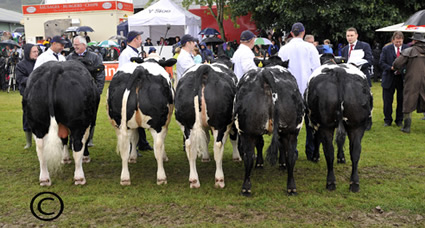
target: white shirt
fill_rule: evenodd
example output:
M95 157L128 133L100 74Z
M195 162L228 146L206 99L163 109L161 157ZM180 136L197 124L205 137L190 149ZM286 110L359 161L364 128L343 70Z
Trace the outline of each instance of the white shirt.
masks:
M58 59L53 55L54 53L52 49L50 48L49 48L39 56L38 57L34 66L34 70L38 67L42 65L44 63L50 61L66 61L66 59L63 55L59 53L58 55Z
M279 50L278 55L283 61L289 60L289 64L288 69L291 73L296 79L302 97L307 86L308 81L313 71L320 66L320 59L318 51L314 45L310 43L304 41L300 38L293 38L289 43L285 45Z
M234 72L236 75L239 81L242 76L248 71L252 69L256 69L257 67L254 61L255 56L253 52L247 45L243 44L241 44L236 51L233 56L232 61L234 64Z
M185 50L183 49L181 49L180 53L177 59L177 67L176 65L177 76L176 80L178 81L182 76L185 71L192 66L196 64L195 63L191 54Z
M133 57L138 57L138 53L134 51L132 47L128 46L121 52L121 53L119 57L119 61L118 70L123 66L126 64L132 62L129 60Z

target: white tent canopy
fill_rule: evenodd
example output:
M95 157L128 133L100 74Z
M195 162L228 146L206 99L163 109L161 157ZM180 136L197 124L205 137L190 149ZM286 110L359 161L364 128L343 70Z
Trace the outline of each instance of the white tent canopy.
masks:
M191 13L170 0L161 0L142 11L129 17L128 20L129 31L134 30L143 32L143 39L150 37L154 44L159 41L160 37L164 37L167 30L167 26L171 27L167 33L167 37L179 36L181 37L185 34L189 34L195 37L197 37L201 27L201 18Z

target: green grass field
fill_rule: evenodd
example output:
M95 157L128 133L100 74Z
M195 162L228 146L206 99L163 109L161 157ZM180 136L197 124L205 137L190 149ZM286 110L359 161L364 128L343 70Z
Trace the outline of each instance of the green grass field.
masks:
M125 226L140 227L158 226L163 227L194 226L235 227L249 226L272 227L316 226L329 227L399 226L416 227L425 227L425 121L421 120L422 114L413 113L412 133L404 134L395 125L384 128L382 109L382 87L376 82L372 88L374 96L373 127L363 138L359 172L361 189L359 193L348 192L351 164L348 151L345 152L347 164L335 164L335 173L337 181L337 190L330 192L325 189L326 174L327 170L323 153L318 164L307 161L304 153L305 129L300 132L298 148L300 155L295 167L295 174L298 196L290 197L286 195L286 173L266 163L264 170L255 170L252 179L254 197L246 198L239 195L244 175L243 163L233 163L230 141L226 143L223 165L226 185L224 189L214 189L215 162L202 163L198 160L197 164L201 185L201 189L190 189L188 180L189 170L186 154L182 149L182 134L175 120L171 122L165 146L170 161L164 164L169 184L161 186L156 185L156 162L152 151L144 151L136 164L130 164L131 186L120 186L121 158L115 153L116 137L106 113L106 94L107 82L101 101L94 140L95 146L90 149L92 162L83 166L87 182L85 186L73 186L74 163L64 166L61 173L52 176L52 187L39 187L39 164L34 144L29 150L24 150L25 140L22 123L21 97L18 92L0 92L0 227L38 227L42 226L67 227L121 227ZM55 221L41 221L34 217L30 209L31 198L43 191L55 192L64 200L64 211ZM42 209L48 213L58 208L54 201L46 201ZM266 146L271 138L266 135ZM153 143L149 133L148 140Z

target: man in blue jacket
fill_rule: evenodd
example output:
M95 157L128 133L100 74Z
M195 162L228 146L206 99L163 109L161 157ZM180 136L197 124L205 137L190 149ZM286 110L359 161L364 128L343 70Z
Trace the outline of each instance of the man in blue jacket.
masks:
M396 31L392 37L392 44L385 46L382 50L380 57L379 63L382 69L383 69L381 86L383 87L383 102L384 122L385 122L384 126L390 126L393 120L392 115L392 106L395 90L397 90L397 101L396 116L395 121L396 125L400 127L402 125L403 117L402 107L403 101L403 81L404 75L399 71L395 70L392 66L395 59L400 55L401 51L408 47L403 43L404 37L402 32Z

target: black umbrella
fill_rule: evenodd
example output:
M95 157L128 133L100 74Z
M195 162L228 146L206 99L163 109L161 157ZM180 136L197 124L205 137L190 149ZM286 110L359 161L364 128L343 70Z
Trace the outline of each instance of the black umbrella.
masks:
M425 25L425 10L421 10L417 12L410 17L409 18L405 23L404 21L404 25L413 25L418 26Z
M206 28L202 30L197 34L202 35L218 35L221 33L216 30L217 29L211 28Z
M77 32L94 32L94 31L91 27L87 26L81 26L77 28L76 31Z
M0 46L7 46L5 45L14 46L21 47L16 41L12 40L5 40L0 42Z
M20 33L21 33L21 34L25 32L24 27L18 27L13 30L14 34L15 32Z
M209 43L220 44L225 42L221 39L217 37L209 37L205 39L201 42L205 42L207 44Z

